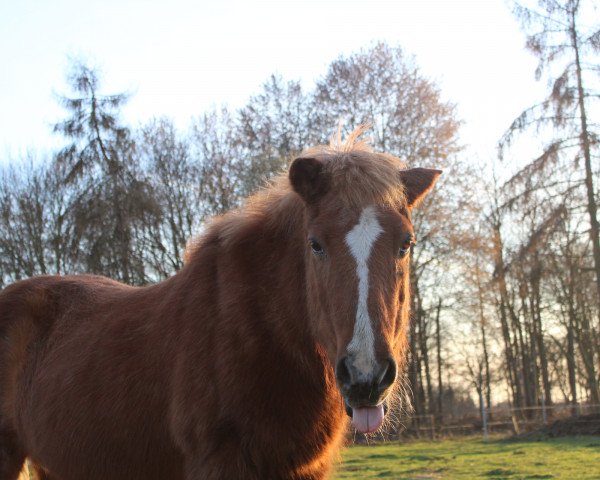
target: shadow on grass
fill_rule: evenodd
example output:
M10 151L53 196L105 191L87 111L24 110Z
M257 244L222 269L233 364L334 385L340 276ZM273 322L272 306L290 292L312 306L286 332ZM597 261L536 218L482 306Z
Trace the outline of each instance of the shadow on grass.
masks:
M395 473L389 470L385 470L377 474L376 477L381 478L390 477L395 476Z
M367 455L366 458L373 459L400 459L401 457L400 455L392 454L370 454L372 455Z
M516 436L485 440L486 444L502 447L514 448L520 445L524 446L543 443L562 450L569 449L578 449L583 447L596 448L600 447L599 437L595 436L576 436L554 437L533 435L528 437L520 437ZM519 451L518 448L515 452Z
M518 473L514 471L506 469L499 468L497 469L491 470L483 474L484 476L493 478L495 480L501 480L505 479L507 480ZM522 477L518 477L525 480L542 479L548 479L555 478L554 475L548 474L542 474L540 475L536 474L532 474Z
M447 461L446 457L431 455L406 455L402 458L406 460L421 461Z
M516 473L516 472L510 470L499 468L497 468L484 473L484 476L491 477L500 477L504 478L506 476L510 476Z

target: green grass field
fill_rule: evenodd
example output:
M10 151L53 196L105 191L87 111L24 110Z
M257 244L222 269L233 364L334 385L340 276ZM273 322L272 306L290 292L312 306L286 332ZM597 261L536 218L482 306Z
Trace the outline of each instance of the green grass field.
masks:
M480 437L475 437L434 441L417 441L405 443L392 443L362 446L352 446L345 449L342 455L342 463L337 469L334 479L407 479L422 480L445 479L485 479L490 480L511 479L567 479L571 480L600 479L600 436L582 436L534 441L507 441L497 437L484 442Z

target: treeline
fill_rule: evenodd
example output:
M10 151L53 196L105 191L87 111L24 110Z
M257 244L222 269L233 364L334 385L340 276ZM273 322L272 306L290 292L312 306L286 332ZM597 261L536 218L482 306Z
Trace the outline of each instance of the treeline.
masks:
M540 146L541 156L530 161L524 159L514 172L492 174L489 158L479 164L462 158L459 140L460 123L454 105L444 100L438 86L421 74L414 61L400 49L382 43L332 62L321 79L308 90L300 83L273 76L238 110L223 108L197 116L186 131L177 129L169 119L159 118L135 128L122 123L120 114L126 95L102 95L99 74L83 65L75 65L69 79L73 92L63 99L67 115L54 128L66 140L63 150L5 169L0 180L0 280L3 285L31 275L92 272L140 285L167 277L182 266L186 241L200 232L207 218L236 207L307 146L326 142L341 119L347 131L362 123L370 123L373 147L404 158L410 166L429 166L445 170L439 185L413 218L420 240L412 256L412 317L407 375L416 414L451 415L465 405L465 391L489 407L501 399L518 408L562 402L598 402L600 335L598 227L593 225L597 202L598 146L597 100L597 56L600 49L599 30L581 30L579 2L545 1L539 13L518 7L515 11L528 34L528 46L540 59L540 72L552 80L548 100L523 112L500 141L504 153L518 134L537 128L534 138Z
M65 147L42 161L32 159L2 172L0 267L4 284L32 275L86 272L102 274L133 284L144 284L168 276L181 267L185 244L193 234L198 234L206 218L240 206L241 200L265 184L267 178L283 170L291 160L307 146L327 142L341 118L350 129L364 121L372 121L375 148L395 152L413 163L437 163L454 153L458 123L454 117L454 106L441 101L438 87L421 76L413 61L398 50L379 43L368 51L334 61L323 79L308 93L300 83L272 76L246 105L234 112L225 107L195 117L187 131L179 131L168 118L158 118L136 128L122 124L120 112L128 98L124 94L102 95L99 74L81 63L73 66L68 78L73 94L61 99L68 116L54 125L54 131L65 139Z
M500 155L509 148L515 137L521 135L543 138L537 158L524 161L497 193L486 217L494 268L496 304L501 327L506 378L515 407L526 407L566 400L575 405L581 400L600 405L599 375L600 349L600 249L597 207L598 203L599 144L598 125L600 29L597 21L591 25L593 2L544 0L536 11L516 4L513 11L527 33L527 47L539 60L536 76L548 79L549 96L541 102L527 109L513 122L499 143Z
M454 407L443 400L454 377L470 384L476 400L493 415L493 401L505 397L505 404L514 408L517 416L535 415L535 407L569 403L575 415L581 402L600 408L600 248L597 207L600 166L599 79L600 25L592 20L594 3L571 0L541 0L534 9L513 3L513 11L527 35L526 48L540 60L535 75L549 83L548 98L530 107L514 120L498 143L499 159L492 159L493 168L481 168L479 176L474 176L462 165L456 191L442 183L439 195L453 195L464 200L471 191L478 194L467 206L449 212L443 232L431 231L438 246L415 255L414 272L431 267L435 272L413 281L413 321L411 335L412 360L409 373L416 413L452 417ZM538 145L539 154L532 159L520 158L513 167L502 159L519 153L512 146L521 140ZM470 226L456 229L456 220ZM472 222L474 209L478 217Z

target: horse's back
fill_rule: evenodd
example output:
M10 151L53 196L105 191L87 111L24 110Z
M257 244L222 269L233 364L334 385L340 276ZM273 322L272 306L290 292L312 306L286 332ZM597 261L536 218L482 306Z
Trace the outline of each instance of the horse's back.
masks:
M22 375L43 360L50 347L49 343L58 330L77 329L90 315L100 292L121 290L128 287L104 277L86 275L81 277L73 276L43 276L35 277L12 284L0 292L0 400L0 411L6 417L11 417L15 391L15 384L23 380Z
M30 367L30 363L41 358L46 346L47 339L51 336L61 312L68 310L68 303L73 303L79 294L89 289L85 285L106 283L104 279L88 276L77 279L70 277L39 276L18 282L5 288L0 294L0 401L0 411L4 419L14 419L16 412L16 385L24 380L23 375Z
M104 277L89 275L80 276L40 276L20 281L10 285L0 292L0 334L5 341L11 335L10 331L30 325L36 328L38 333L42 335L49 332L54 325L58 315L65 312L69 309L74 309L87 304L101 292L118 291L132 288Z
M157 315L147 303L144 290L126 286L102 276L38 277L14 284L0 293L0 422L18 438L20 448L61 478L178 478L181 460L169 437L167 421L168 402L163 350L170 344L164 333L152 329Z

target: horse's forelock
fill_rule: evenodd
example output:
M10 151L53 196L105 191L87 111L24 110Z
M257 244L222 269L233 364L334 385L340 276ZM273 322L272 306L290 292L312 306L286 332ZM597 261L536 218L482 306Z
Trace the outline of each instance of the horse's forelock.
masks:
M329 194L339 198L343 204L356 209L361 209L370 205L381 205L399 209L406 205L406 199L404 189L399 177L399 171L406 167L404 162L394 156L365 150L352 150L345 152L336 152L327 147L323 149L316 147L305 152L302 156L311 155L323 162L323 174L330 177L330 184Z
M344 140L340 129L331 137L329 145L317 145L302 152L301 157L313 157L323 162L323 175L330 176L330 188L334 196L338 195L345 204L357 208L363 207L374 204L385 205L399 209L407 204L403 186L399 178L398 172L406 168L406 164L398 158L389 154L376 152L372 149L369 139L363 136L370 127L366 125L361 125L350 133Z

